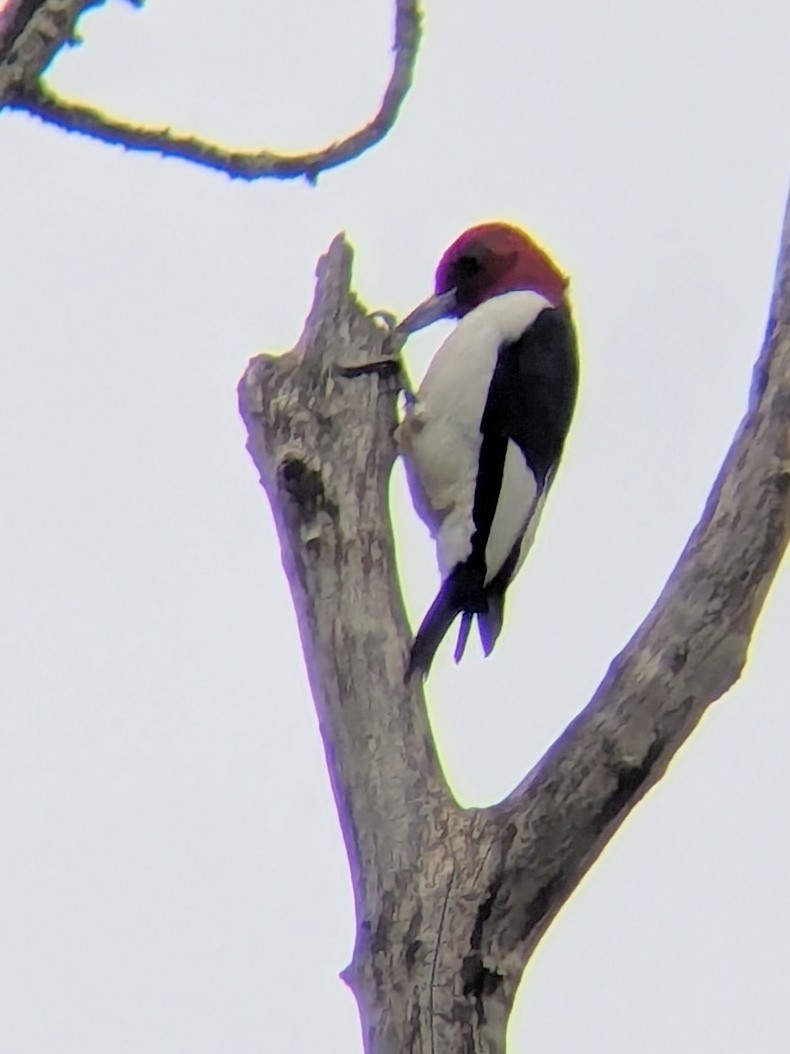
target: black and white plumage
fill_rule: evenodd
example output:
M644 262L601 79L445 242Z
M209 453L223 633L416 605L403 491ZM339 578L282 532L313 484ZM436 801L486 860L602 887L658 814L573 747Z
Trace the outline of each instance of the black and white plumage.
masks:
M578 375L575 333L565 295L567 281L543 251L523 232L505 224L489 224L467 231L446 252L437 270L436 293L399 326L407 334L447 314L460 317L457 326L436 354L397 434L415 507L435 537L442 585L419 629L412 648L407 674L427 673L437 647L457 617L462 616L455 661L462 657L472 620L476 615L483 649L489 655L502 628L505 592L528 552L563 449L574 406Z

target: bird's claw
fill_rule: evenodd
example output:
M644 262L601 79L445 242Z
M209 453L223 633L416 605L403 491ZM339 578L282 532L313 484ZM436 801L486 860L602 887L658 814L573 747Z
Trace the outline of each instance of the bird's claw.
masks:
M401 372L401 359L392 357L355 365L335 365L335 372L339 375L346 378L354 378L376 373L383 377L399 376Z
M379 309L370 313L368 317L376 323L381 324L390 334L394 331L397 325L397 317L391 312L383 309Z
M396 377L399 383L399 389L403 394L407 408L414 406L416 402L416 398L409 381L404 371L402 362L399 357L392 357L365 363L350 365L335 364L334 373L348 380L375 373L384 378Z
M415 398L404 370L400 352L403 340L399 340L396 333L397 319L393 313L382 309L371 312L368 317L388 331L384 347L393 353L372 362L345 365L337 364L334 368L338 375L348 379L369 375L375 373L384 378L396 377L403 392L407 406L414 405Z

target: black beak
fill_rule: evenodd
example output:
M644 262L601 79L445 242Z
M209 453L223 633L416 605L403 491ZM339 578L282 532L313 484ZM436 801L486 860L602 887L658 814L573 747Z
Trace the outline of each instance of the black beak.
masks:
M445 293L434 295L424 301L396 326L395 332L406 335L413 333L443 318L453 315L456 304L456 292L454 288Z

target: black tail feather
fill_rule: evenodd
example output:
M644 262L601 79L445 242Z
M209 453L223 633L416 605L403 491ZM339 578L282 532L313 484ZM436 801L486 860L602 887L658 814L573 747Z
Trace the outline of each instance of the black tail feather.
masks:
M477 616L479 634L484 654L490 655L502 630L504 614L505 594L518 562L523 536L517 541L507 559L494 578L485 585L485 569L473 556L463 564L458 564L445 581L422 622L413 644L405 677L406 681L418 670L423 678L429 671L435 652L457 616L463 613L454 655L457 664L464 654L474 616Z
M486 657L490 655L502 629L504 613L504 593L490 588L487 592L488 607L486 611L478 614L478 629L484 653Z
M519 558L523 539L523 533L514 546L499 572L488 584L486 588L486 610L478 616L478 629L484 652L487 658L493 649L503 626L505 599L505 593L512 578Z
M422 622L413 643L405 675L407 681L415 672L419 672L420 676L425 677L429 670L436 651L453 622L461 610L460 606L448 602L448 598L444 596L444 586L443 586Z
M472 615L484 613L487 605L483 571L466 564L456 567L444 582L421 624L413 644L405 676L407 681L416 671L423 677L428 673L436 651L457 616L463 612L464 616L456 649L457 661L463 652L471 623Z
M474 615L469 612L464 612L462 618L455 650L454 655L454 662L459 663L464 653L468 639ZM483 618L482 613L477 618Z

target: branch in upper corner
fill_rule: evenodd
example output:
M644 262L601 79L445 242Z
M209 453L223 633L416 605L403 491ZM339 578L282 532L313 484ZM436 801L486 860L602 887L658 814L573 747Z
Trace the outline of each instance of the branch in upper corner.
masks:
M288 179L304 177L314 186L320 173L358 157L382 140L394 125L401 106L410 88L421 35L421 14L419 0L395 0L394 64L392 73L378 112L369 123L347 137L320 150L292 155L266 150L251 152L227 149L197 137L174 134L169 127L156 129L138 126L106 116L98 109L61 100L39 83L22 87L9 99L9 108L25 111L66 130L81 133L130 150L156 153L168 157L175 157L249 181L264 178Z
M6 54L36 9L40 4L40 0L6 0L5 4L0 11L0 59Z
M6 5L0 18L0 109L25 92L35 88L49 63L62 47L73 42L75 26L80 16L89 8L101 5L106 0L14 0Z

